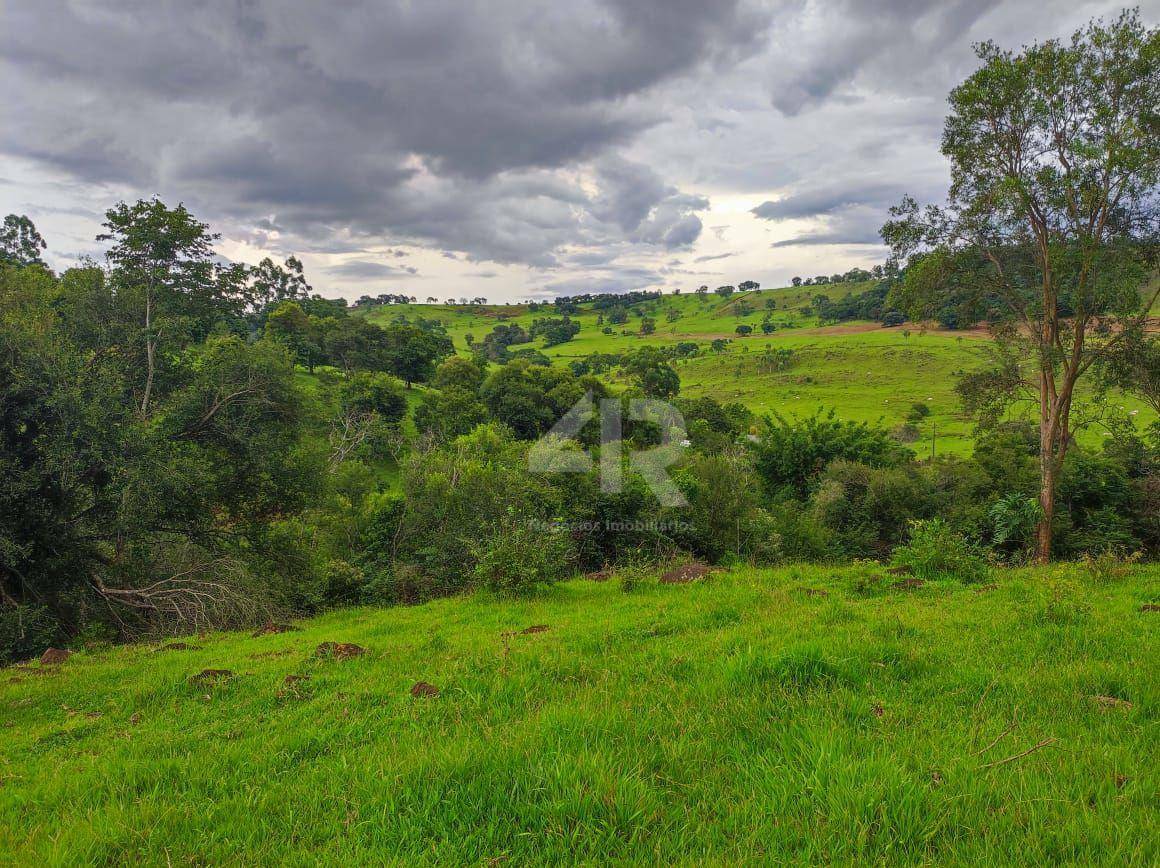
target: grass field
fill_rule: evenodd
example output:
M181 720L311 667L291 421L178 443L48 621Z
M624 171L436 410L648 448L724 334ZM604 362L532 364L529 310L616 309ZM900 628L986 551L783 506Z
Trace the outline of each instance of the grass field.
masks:
M644 582L627 594L615 582L573 581L529 602L459 597L412 608L339 610L279 635L217 634L188 639L190 651L134 646L80 651L58 667L32 666L0 670L0 861L10 864L294 864L420 861L454 864L627 861L657 863L824 862L978 864L1157 864L1158 614L1140 607L1160 599L1160 567L1138 567L1125 576L1098 579L1081 566L1059 565L1050 571L1003 571L991 587L932 584L913 591L884 586L871 568L788 567L717 574L692 586ZM318 658L313 651L323 641L357 642L367 653L351 659ZM209 685L189 679L206 668L234 670L235 676ZM411 697L418 680L437 686L440 695Z

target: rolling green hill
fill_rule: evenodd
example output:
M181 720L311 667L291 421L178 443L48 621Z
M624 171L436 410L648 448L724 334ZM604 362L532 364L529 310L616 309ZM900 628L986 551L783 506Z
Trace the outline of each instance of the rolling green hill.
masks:
M867 320L824 326L809 309L812 298L822 293L833 299L871 289L873 282L763 289L723 299L713 293L668 295L651 302L634 305L627 324L613 326L614 333L606 336L590 303L582 305L580 313L572 315L582 328L572 341L545 349L540 339L519 348L536 347L556 363L564 364L593 353L627 353L643 346L693 341L701 345L698 356L674 362L682 381L682 395L740 402L758 414L774 412L789 416L805 416L830 407L842 418L894 427L903 423L913 403L926 403L931 410L911 447L924 454L965 454L971 450L973 422L963 415L954 387L959 375L983 365L989 337L983 329L954 331L913 323L889 328ZM382 324L399 317L440 319L459 352L468 353L467 335L478 341L499 323L514 323L528 329L537 317L559 317L550 305L532 313L525 305L440 305L408 304L374 308L365 315ZM767 371L760 358L764 350L790 348L795 353L792 368L784 371ZM1131 396L1121 394L1116 402L1145 426L1155 416L1147 405ZM1078 437L1088 446L1100 444L1105 429L1096 425L1080 430ZM656 320L656 333L640 336L640 314L645 311ZM767 312L777 327L772 334L760 334L760 325ZM710 343L720 337L731 341L722 353L711 352ZM736 334L737 324L750 324L756 333L743 338ZM739 315L742 302L753 308L745 316ZM615 373L604 376L613 384L619 383ZM680 318L667 320L670 309Z
M280 864L420 862L447 864L588 862L722 863L1156 864L1155 807L1159 697L1149 662L1158 656L1155 604L1160 574L1154 565L1108 575L1074 566L1000 573L994 586L940 583L902 590L879 567L801 567L719 573L689 585L660 584L647 576L627 594L616 582L573 581L529 601L461 597L409 608L341 610L276 635L212 634L186 640L191 648L137 646L84 649L59 665L9 668L0 673L0 850L7 864ZM315 651L324 642L358 643L360 656Z

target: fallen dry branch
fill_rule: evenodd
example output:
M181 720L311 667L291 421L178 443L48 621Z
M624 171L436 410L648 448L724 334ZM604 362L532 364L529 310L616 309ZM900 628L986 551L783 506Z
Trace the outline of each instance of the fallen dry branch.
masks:
M1049 738L1042 741L1025 751L1008 757L985 764L979 768L984 769L1002 765L1017 760L1058 741L1054 738Z

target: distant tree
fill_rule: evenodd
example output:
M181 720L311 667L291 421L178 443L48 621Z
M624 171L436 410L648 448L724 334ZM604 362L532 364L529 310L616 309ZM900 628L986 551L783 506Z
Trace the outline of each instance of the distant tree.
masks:
M711 341L711 350L716 354L722 353L726 348L729 340L722 338L716 338Z
M735 332L740 336L747 336L753 333L753 326L746 324L741 324L736 327Z
M802 284L802 278L798 276L793 277L791 282L794 287L800 287Z
M654 333L656 329L656 323L654 319L645 315L641 320L639 333L642 335L649 335Z
M708 285L701 285L694 291L698 295L704 295L708 293L709 289Z
M9 214L5 218L0 231L0 262L23 267L31 265L45 265L39 253L48 246L30 219L23 215Z
M776 330L776 326L769 319L764 319L761 325L762 332L765 334L770 334Z
M735 287L731 285L724 285L718 287L715 291L715 293L723 298L731 296L735 292Z
M754 291L758 290L760 286L759 282L747 280L742 282L738 285L738 289L743 292Z
M626 308L622 306L613 307L609 312L607 321L611 324L616 325L627 323L628 318L628 312Z

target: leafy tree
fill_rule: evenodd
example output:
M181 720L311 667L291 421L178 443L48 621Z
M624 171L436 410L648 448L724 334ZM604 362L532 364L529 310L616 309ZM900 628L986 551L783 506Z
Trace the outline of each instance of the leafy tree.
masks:
M547 318L534 320L529 333L532 338L544 336L544 347L549 347L568 342L580 331L580 323L567 316L560 318Z
M431 384L439 389L460 388L473 394L477 392L485 377L485 373L479 365L470 359L460 356L450 356L438 366Z
M982 67L951 93L942 147L951 164L952 184L946 207L921 210L913 199L903 199L882 231L897 258L927 252L905 275L916 308L935 309L945 286L970 282L1001 301L1003 308L995 330L1000 340L1022 347L1021 354L1032 361L1030 378L998 379L1012 401L1028 389L1038 405L1041 522L1038 531L1037 558L1049 560L1058 479L1073 438L1070 413L1080 377L1142 324L1160 289L1141 295L1156 271L1155 194L1160 175L1160 137L1157 133L1156 107L1160 102L1160 30L1144 28L1136 11L1126 11L1110 24L1094 21L1065 43L1053 40L1029 46L1015 55L987 42L976 49Z
M450 385L440 391L427 393L415 412L415 427L422 434L427 435L440 442L447 442L470 432L488 420L488 411L473 391L460 386Z
M310 295L313 287L306 281L301 261L292 255L280 267L268 256L249 272L250 286L250 302L256 307L262 307L280 302L307 299Z
M714 292L723 298L727 298L733 294L735 290L735 287L731 285L719 286Z
M0 230L0 263L23 267L31 265L45 265L39 253L48 247L31 220L25 215L8 214L5 218Z
M740 336L747 336L753 333L753 326L746 324L741 324L736 327L735 332Z
M415 382L426 382L433 376L438 362L453 353L453 346L449 338L419 327L394 325L385 329L385 348L386 370L403 380L408 389Z
M122 203L106 212L105 231L97 240L113 242L106 256L112 270L110 277L119 300L131 313L139 329L138 345L143 354L143 381L140 388L139 411L143 416L150 413L158 370L174 358L173 350L205 337L223 316L237 311L238 299L226 297L218 280L219 272L213 261L212 244L218 237L180 205L171 210L158 199L140 200L132 205Z
M794 287L800 287L802 284L802 278L798 276L793 277L791 282Z
M658 347L643 347L631 355L623 365L623 369L632 378L636 387L648 398L667 399L676 396L680 389L680 377L668 362L665 353Z
M639 332L643 336L655 333L656 327L656 320L650 317L646 316L642 317Z
M297 303L287 300L279 303L269 313L266 320L265 331L267 336L287 347L294 355L297 361L313 372L316 365L323 361L321 344L322 332L320 321L307 315Z

